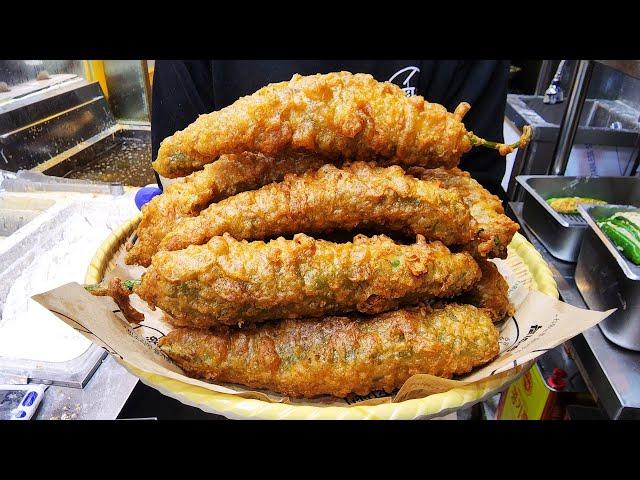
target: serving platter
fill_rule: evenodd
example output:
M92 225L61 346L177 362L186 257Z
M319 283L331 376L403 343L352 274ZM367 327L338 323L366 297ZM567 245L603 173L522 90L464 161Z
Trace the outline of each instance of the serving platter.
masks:
M397 402L343 406L304 405L288 403L274 403L217 392L138 369L124 361L117 360L142 382L170 397L208 412L236 419L427 419L442 416L490 398L506 388L528 370L530 362L484 380L477 384L463 386L425 397ZM507 280L526 277L529 281L531 288L557 298L558 292L551 271L539 253L522 235L516 234L508 248L508 257L504 264L511 274L506 276ZM85 280L86 284L98 283L116 264L116 257L122 254L122 247L133 232L142 218L138 215L113 232L100 247L88 268Z

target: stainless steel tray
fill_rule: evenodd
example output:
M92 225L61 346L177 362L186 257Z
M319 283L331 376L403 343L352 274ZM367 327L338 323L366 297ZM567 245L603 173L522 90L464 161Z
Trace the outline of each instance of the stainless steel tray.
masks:
M573 177L530 175L516 176L516 180L525 190L523 209L523 218L539 240L555 258L576 263L584 234L588 228L587 223L581 215L563 215L555 211L546 203L546 199L554 197L571 196L598 198L615 205L625 205L640 206L640 177Z
M631 350L640 351L640 267L629 261L599 227L597 222L618 212L638 209L627 205L617 205L595 206L580 205L578 209L588 226L579 254L575 275L576 284L588 307L595 310L619 309L599 324L602 333L611 341L620 346Z

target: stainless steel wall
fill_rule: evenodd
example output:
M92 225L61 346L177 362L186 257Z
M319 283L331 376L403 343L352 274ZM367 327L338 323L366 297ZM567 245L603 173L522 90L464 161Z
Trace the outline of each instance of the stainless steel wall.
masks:
M145 62L139 60L104 60L104 67L109 95L109 103L115 117L120 121L145 122L150 121L150 107L147 94L148 82Z
M82 60L0 60L0 81L6 82L10 87L26 82L35 80L38 72L45 70L50 74L75 74L84 77L85 74Z
M623 81L621 87L620 95L620 99L632 107L636 109L640 110L640 80L635 78L626 76Z

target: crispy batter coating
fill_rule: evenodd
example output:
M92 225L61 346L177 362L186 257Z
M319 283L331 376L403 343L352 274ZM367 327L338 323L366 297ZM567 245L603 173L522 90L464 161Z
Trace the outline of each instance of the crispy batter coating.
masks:
M369 228L380 233L400 231L412 236L420 234L431 240L438 240L447 245L469 243L479 229L468 207L458 193L441 186L439 181L424 181L407 174L398 166L384 168L361 162L339 168L332 165L325 165L316 171L287 176L283 182L267 185L256 191L245 192L211 205L196 217L181 219L173 230L167 234L159 246L159 250L179 250L191 245L198 245L226 232L238 239L255 240L301 232L312 234L359 228Z
M312 151L330 158L344 158L352 160L375 160L390 164L415 165L432 167L457 165L461 155L471 149L471 141L461 120L465 112L464 107L451 114L441 105L426 102L422 96L407 97L399 87L389 82L378 82L371 75L336 72L307 76L294 75L290 81L270 84L222 109L200 117L185 129L163 140L153 166L163 176L173 178L190 174L224 154L249 151L275 156L288 151Z
M493 195L484 188L466 172L456 168L448 170L442 168L432 169L412 168L409 172L425 180L439 182L442 187L449 189L464 199L479 227L478 238L465 247L476 256L490 258L506 258L508 245L519 228L518 224L505 215L502 203L498 197Z
M599 199L584 197L559 197L557 198L551 198L546 200L550 207L557 212L563 214L578 214L577 208L578 204L597 204L604 205L608 203L608 202Z
M175 329L159 341L160 348L190 375L210 380L236 383L255 388L263 388L295 397L313 397L326 394L344 398L351 393L364 395L376 390L395 391L413 374L430 374L447 378L464 373L493 359L499 353L498 332L486 311L469 305L445 304L433 308L425 306L400 310L365 318L330 317L326 318L287 320L239 329L220 327L210 331L188 328Z
M257 189L269 183L281 181L287 173L302 173L308 170L316 170L328 161L316 155L290 155L275 159L264 155L245 152L241 154L224 155L214 162L205 166L204 170L196 172L168 186L162 194L155 197L142 208L142 219L137 229L138 239L127 254L126 263L148 266L162 239L174 226L179 218L198 216L201 211L213 202L217 202L240 192Z
M414 245L398 245L386 236L366 237L358 234L352 243L335 243L298 234L291 240L279 238L266 243L239 241L227 234L212 238L207 244L173 252L158 252L134 292L150 304L158 307L171 316L176 324L185 326L206 327L223 324L231 325L246 322L257 322L285 318L315 317L356 311L373 314L434 298L451 297L467 290L480 279L481 273L477 264L468 253L453 254L440 242L427 243L420 235Z
M486 309L494 322L499 322L513 314L515 310L508 297L508 284L492 261L482 260L477 262L482 272L482 279L472 287L469 291L454 300L463 303L468 303L477 307Z

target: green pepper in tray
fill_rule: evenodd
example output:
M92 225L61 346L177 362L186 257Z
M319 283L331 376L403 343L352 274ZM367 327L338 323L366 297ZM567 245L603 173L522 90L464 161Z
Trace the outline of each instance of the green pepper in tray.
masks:
M621 250L625 257L635 264L640 266L640 212L618 212L612 216L598 223L601 229L613 242L619 250Z

